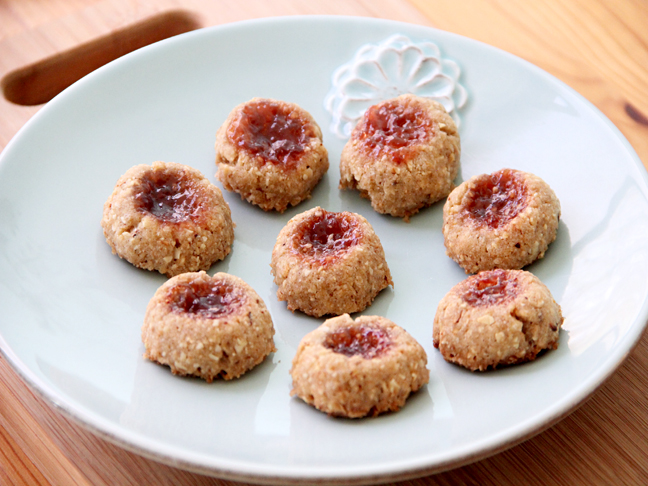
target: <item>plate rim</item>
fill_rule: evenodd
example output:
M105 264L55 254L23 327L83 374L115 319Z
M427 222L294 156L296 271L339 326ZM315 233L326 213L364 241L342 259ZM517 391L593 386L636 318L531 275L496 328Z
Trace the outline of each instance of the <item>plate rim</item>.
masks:
M147 449L146 444L156 445L160 443L120 427L111 427L112 423L93 413L78 410L67 396L62 396L35 375L10 348L4 337L0 334L0 352L13 369L32 390L54 409L95 435L122 448L158 462L190 471L228 479L260 482L264 484L301 484L305 482L367 484L378 479L387 480L414 478L455 468L494 455L539 434L573 412L614 374L636 347L646 329L648 313L648 299L645 299L631 328L625 335L622 348L617 346L595 373L588 376L576 392L560 400L548 409L526 421L535 424L532 428L518 424L513 428L517 431L511 435L508 430L501 434L507 436L509 440L498 440L490 437L481 441L491 443L491 447L485 448L474 443L465 448L462 455L427 466L420 464L425 456L418 456L419 466L413 468L399 460L400 468L388 465L375 474L352 468L356 473L342 474L329 474L319 467L314 474L304 474L303 470L270 467L266 464L259 466L251 462L217 458L222 466L199 464L194 460L167 455L155 448ZM382 24L397 27L423 29L494 51L532 70L534 75L540 75L547 81L566 90L604 124L624 147L640 170L644 185L648 187L648 174L636 151L614 123L595 105L567 84L543 69L520 57L484 42L429 26L385 19L366 17L330 15L296 15L250 19L207 27L175 36L137 50L99 68L86 76L59 94L32 116L12 138L0 154L0 168L4 165L5 157L39 119L59 104L80 85L87 82L126 58L130 59L152 49L162 49L165 44L178 42L178 38L209 35L209 32L231 29L244 29L257 24L279 24L283 22L294 23L303 20ZM644 321L643 325L635 325L641 317ZM236 464L232 468L225 467L225 463ZM177 449L164 447L165 451ZM195 457L197 453L186 453ZM241 465L248 471L242 472Z

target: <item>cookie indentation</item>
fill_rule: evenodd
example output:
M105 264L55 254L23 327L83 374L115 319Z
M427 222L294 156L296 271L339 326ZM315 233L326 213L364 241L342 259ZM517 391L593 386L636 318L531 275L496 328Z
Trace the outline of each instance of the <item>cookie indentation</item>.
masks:
M228 135L231 142L254 157L262 164L269 162L276 164L282 164L287 167L293 167L296 161L307 148L311 138L316 137L316 133L312 124L289 106L270 100L261 99L250 102L241 109L237 119L229 126Z
M357 327L346 327L340 328L328 334L324 340L324 346L333 351L349 357L359 355L366 359L372 359L384 353L391 346L391 340L388 334L384 329L366 326L359 326Z

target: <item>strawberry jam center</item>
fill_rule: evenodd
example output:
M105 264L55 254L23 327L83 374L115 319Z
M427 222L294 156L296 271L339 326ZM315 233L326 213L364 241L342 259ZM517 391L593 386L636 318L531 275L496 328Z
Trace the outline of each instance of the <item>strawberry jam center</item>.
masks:
M498 269L494 270L482 272L469 278L463 292L462 297L465 302L473 306L488 306L502 304L514 299L519 293L517 278L512 274L505 270Z
M326 336L324 342L325 347L337 353L350 357L358 355L366 359L371 359L381 355L391 346L391 339L387 331L381 328L365 326L355 326L353 327L346 327L337 329Z
M348 213L343 212L339 213L322 210L316 212L304 221L297 227L295 241L297 249L301 254L317 260L331 261L345 253L358 244L361 237L361 232L357 221Z
M234 313L239 306L244 302L245 296L240 289L224 282L211 280L212 281L195 281L177 284L170 289L167 300L168 304L174 312L190 314L209 319L219 318Z
M177 223L191 220L195 222L199 219L203 205L203 195L198 185L189 179L183 172L170 170L158 171L151 170L145 173L135 191L135 205L138 210L151 215L164 222Z
M354 137L360 140L365 151L368 155L378 158L385 154L398 164L403 163L408 157L412 150L412 145L424 142L428 139L431 133L431 121L425 109L414 103L403 103L396 100L391 100L371 107L366 111L358 129L354 133Z
M296 111L284 105L271 100L256 100L245 105L240 111L237 119L229 126L228 137L232 143L252 156L262 165L269 162L287 167L293 167L309 145L310 139L316 137L315 129L310 121L306 120Z
M527 207L527 191L523 180L518 172L509 169L505 169L483 177L478 180L476 185L469 193L466 208L467 213L472 220L478 224L494 228L504 226Z

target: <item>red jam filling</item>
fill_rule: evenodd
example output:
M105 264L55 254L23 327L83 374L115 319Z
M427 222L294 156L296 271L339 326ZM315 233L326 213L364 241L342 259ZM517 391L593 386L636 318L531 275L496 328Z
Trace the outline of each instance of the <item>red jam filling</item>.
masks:
M395 99L371 107L366 111L359 127L354 133L354 137L362 142L363 149L371 156L378 158L384 154L388 156L397 164L404 163L411 153L412 145L426 141L431 133L431 121L425 109L415 104L398 103Z
M258 160L263 165L268 162L277 165L281 164L287 167L294 167L296 163L309 145L310 139L316 137L315 129L311 123L300 116L298 112L271 100L259 100L246 104L240 111L238 117L230 126L228 130L228 137L232 143Z
M177 284L170 289L167 300L169 306L174 312L191 314L210 319L219 318L234 313L239 306L244 302L245 296L240 289L224 282L213 281L195 281Z
M135 205L139 211L150 214L162 221L172 223L178 223L191 220L197 222L203 209L203 197L199 186L193 182L183 173L169 170L161 171L152 170L145 173L135 191Z
M296 229L295 246L301 254L320 261L331 261L343 254L359 243L361 236L361 232L357 221L348 213L339 213L320 210L304 221Z
M482 272L468 279L467 284L464 290L462 297L464 301L473 306L488 306L502 304L514 299L519 293L517 278L505 270L498 269L494 270Z
M526 186L519 172L508 169L504 169L487 176L482 177L468 195L466 210L470 218L477 223L492 228L497 228L505 225L526 208L528 200Z
M338 329L328 334L323 343L326 348L349 357L359 355L366 359L371 359L381 355L391 346L391 339L387 331L381 328L365 326L358 326L356 327L346 327Z

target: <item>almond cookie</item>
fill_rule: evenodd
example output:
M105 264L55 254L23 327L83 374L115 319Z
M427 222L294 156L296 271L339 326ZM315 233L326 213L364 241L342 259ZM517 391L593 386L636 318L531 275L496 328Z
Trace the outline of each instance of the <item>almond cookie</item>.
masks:
M296 205L307 198L329 167L327 150L322 143L322 131L311 115L296 104L269 99L255 98L235 107L217 133L215 146L218 171L216 176L227 190L239 193L243 199L267 211L274 210L282 212L290 205Z
M221 191L197 170L181 164L157 161L150 165L138 165L128 170L118 181L113 192L105 204L101 223L105 237L113 252L137 267L149 270L156 270L170 277L186 272L209 269L213 263L224 258L229 254L234 237L230 208L224 200Z
M559 200L549 185L536 175L512 169L504 169L493 173L475 176L458 186L448 197L443 209L443 234L447 255L457 262L468 274L496 268L519 269L543 257L550 244L556 238L561 210Z
M367 220L358 214L347 212L331 212L317 207L293 217L280 232L272 253L271 266L274 282L278 285L277 296L280 301L286 301L290 311L300 310L309 315L317 317L329 314L337 315L361 311L370 305L380 291L393 283L380 240Z
M560 307L553 298L548 288L536 277L527 271L495 269L474 275L456 285L440 302L434 319L433 330L433 343L447 361L460 365L473 371L520 363L532 360L544 349L557 349L563 319Z
M341 155L340 166L340 189L357 189L363 197L368 198L377 212L407 219L421 209L447 196L455 186L453 182L457 175L460 161L460 138L455 123L440 103L429 99L406 94L370 107L355 128Z
M257 293L241 279L225 273L218 273L211 277L204 272L182 274L170 279L158 289L148 305L142 329L142 340L146 349L144 357L160 364L169 366L173 374L195 376L210 382L219 377L228 380L237 378L260 363L272 352L276 351L273 340L274 329L271 317L264 303Z
M291 396L297 396L307 403L330 415L354 418L378 415L385 412L398 411L405 403L409 395L428 383L427 355L419 343L403 329L384 317L374 316L362 316L354 320L346 314L325 321L320 327L306 335L301 341L292 363L291 373L293 384Z

